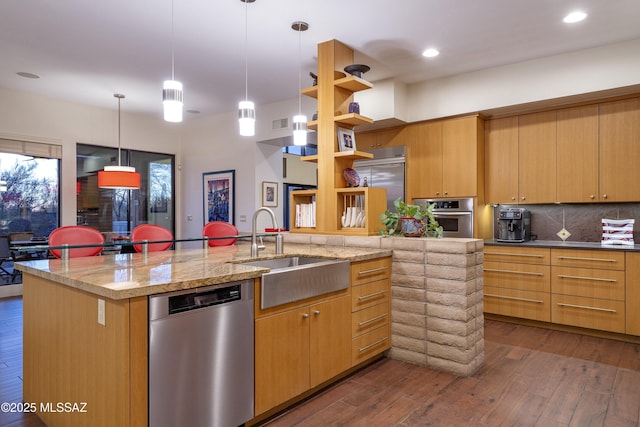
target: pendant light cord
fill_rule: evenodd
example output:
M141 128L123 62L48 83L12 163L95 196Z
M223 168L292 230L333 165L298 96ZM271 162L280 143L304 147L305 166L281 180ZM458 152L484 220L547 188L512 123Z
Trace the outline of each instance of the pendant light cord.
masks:
M245 5L245 101L248 101L248 5L249 1L244 1Z
M172 57L171 61L172 73L172 80L175 80L174 65L174 51L175 53L174 46L174 4L173 0L172 0L171 5L171 55Z
M298 114L301 115L301 92L302 60L301 38L302 28L302 24L299 24L298 28L299 40L299 74L299 110Z
M122 95L118 96L116 96L118 99L118 165L120 168L121 164L121 99Z

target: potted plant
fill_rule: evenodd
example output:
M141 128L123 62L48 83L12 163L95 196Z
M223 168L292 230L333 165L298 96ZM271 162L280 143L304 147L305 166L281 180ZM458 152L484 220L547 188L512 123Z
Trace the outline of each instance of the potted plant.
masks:
M430 203L425 206L422 205L408 204L399 198L394 201L395 212L387 210L380 216L380 220L384 225L386 229L380 231L380 235L401 235L407 237L442 237L443 230L433 215L434 203Z

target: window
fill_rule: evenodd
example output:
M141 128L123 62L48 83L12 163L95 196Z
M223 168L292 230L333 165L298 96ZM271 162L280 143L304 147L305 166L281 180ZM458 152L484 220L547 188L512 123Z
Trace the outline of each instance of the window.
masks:
M59 177L61 150L61 146L49 144L14 140L0 139L0 234L7 234L15 232L26 232L33 233L33 237L46 237L51 231L59 226L59 212L58 208L59 194Z
M133 166L141 175L141 188L137 190L125 190L99 189L97 185L97 172L107 165L117 165L118 148L103 147L83 144L77 144L77 223L95 228L102 232L112 232L118 235L128 235L135 226L145 223L151 223L160 225L174 232L174 179L175 159L173 155L145 152L133 150L121 150L122 159L120 164Z

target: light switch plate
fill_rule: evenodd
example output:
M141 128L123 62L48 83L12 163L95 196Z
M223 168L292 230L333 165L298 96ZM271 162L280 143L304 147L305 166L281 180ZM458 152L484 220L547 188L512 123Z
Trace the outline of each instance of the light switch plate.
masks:
M564 228L557 233L558 237L564 241L571 236L571 233L567 230Z

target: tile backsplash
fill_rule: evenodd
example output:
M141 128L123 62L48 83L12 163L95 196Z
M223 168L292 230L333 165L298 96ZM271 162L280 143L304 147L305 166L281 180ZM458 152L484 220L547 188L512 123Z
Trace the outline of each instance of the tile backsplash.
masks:
M563 241L555 234L563 228L563 213L564 215L564 227L572 234L566 241L583 242L601 242L602 233L601 219L635 219L634 230L634 241L640 244L640 203L615 203L603 204L560 204L538 205L502 205L494 207L494 238L497 232L498 213L501 208L525 208L531 212L531 228L532 238L539 240Z

